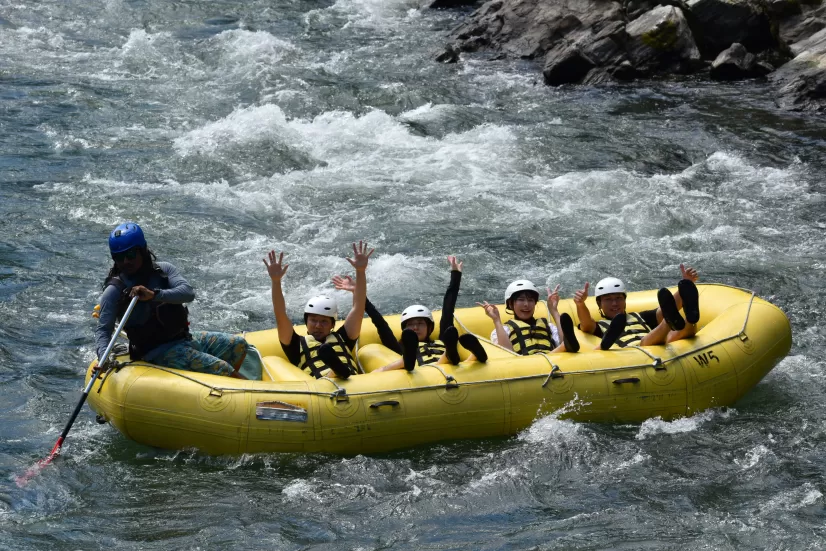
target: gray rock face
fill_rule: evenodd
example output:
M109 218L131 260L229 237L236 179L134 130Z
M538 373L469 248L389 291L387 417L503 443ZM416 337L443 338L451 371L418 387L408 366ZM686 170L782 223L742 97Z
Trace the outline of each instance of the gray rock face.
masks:
M826 28L806 39L792 45L792 50L797 56L770 75L770 79L780 86L778 103L785 108L795 110L826 111Z
M664 69L686 72L702 59L682 10L672 6L659 6L630 23L626 28L628 39L627 47L629 56L635 64L638 71L651 72Z
M581 52L576 46L567 44L562 44L547 54L543 71L543 76L546 84L551 85L559 85L569 83L575 83L579 82L596 66L593 61Z
M704 56L714 57L734 43L740 43L753 53L778 47L777 39L772 32L772 26L768 11L764 5L756 0L687 0L693 18L692 25L695 31L695 37Z
M612 0L492 0L482 6L452 33L453 38L460 42L461 48L466 51L488 44L495 48L515 57L534 58L543 56L561 42L583 44L589 37L597 35L601 29L616 22L624 23L624 15L620 3Z
M720 53L713 63L710 72L711 79L725 81L738 80L743 79L764 76L773 69L771 65L759 63L756 56L748 52L742 44L735 43L728 49Z
M593 85L673 72L694 72L705 68L713 58L710 74L713 79L728 80L764 76L788 60L793 52L797 57L770 75L780 90L779 104L787 108L823 110L826 99L826 8L825 0L488 0L451 33L452 44L436 59L446 63L458 62L460 52L469 52L484 48L498 52L499 57L544 58L543 77L547 84L583 83ZM432 0L449 4L463 4L473 0Z
M779 33L781 40L788 44L791 44L806 39L826 27L826 5L822 5L818 8L814 8L810 6L802 6L798 5L800 8L800 12L780 19L779 28Z

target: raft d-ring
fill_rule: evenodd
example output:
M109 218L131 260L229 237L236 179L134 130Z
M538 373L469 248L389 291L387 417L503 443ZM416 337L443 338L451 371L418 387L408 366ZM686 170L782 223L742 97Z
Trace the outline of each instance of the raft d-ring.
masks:
M564 374L562 373L560 368L558 365L552 364L552 369L548 376L545 380L542 385L543 388L547 386L551 379L560 379L564 378Z
M331 399L334 399L338 403L345 402L349 402L349 397L346 392L345 388L339 388L331 394Z
M741 332L738 336L741 341L745 343L745 342L749 340L749 339L748 335L744 332Z
M210 392L209 392L208 396L213 396L219 398L223 397L223 392L221 389L217 388L211 388Z
M663 362L661 358L657 357L658 358L654 358L654 363L653 361L652 367L657 371L662 371L667 369L663 364Z

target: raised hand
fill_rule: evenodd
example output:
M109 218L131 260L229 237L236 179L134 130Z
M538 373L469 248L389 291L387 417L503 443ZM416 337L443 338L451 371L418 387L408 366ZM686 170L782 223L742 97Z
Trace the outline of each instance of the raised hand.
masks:
M450 265L451 269L451 271L457 271L462 272L463 262L458 262L457 258L454 256L448 256L447 259Z
M359 241L358 246L353 242L353 247L354 255L353 259L347 258L347 261L357 270L363 270L367 268L369 257L374 253L374 249L367 250L367 243L363 241Z
M483 303L475 303L480 306L484 309L486 315L490 318L495 322L500 320L500 314L498 309L495 305L491 305L486 301Z
M552 293L549 287L545 287L548 294L547 304L550 312L556 311L560 300L559 294L558 292L561 284L557 284Z
M575 303L579 305L583 305L585 301L588 297L589 289L589 282L586 282L583 289L576 291L573 299Z
M336 290L340 290L347 291L353 293L355 292L356 286L355 282L351 276L344 276L336 275L332 277L332 282Z
M273 249L268 255L269 263L268 263L267 258L263 259L265 266L272 281L280 281L287 271L289 265L283 265L283 259L284 253L277 254Z
M695 282L699 279L699 275L696 269L689 266L686 266L681 262L680 267L681 274L683 279L686 279Z

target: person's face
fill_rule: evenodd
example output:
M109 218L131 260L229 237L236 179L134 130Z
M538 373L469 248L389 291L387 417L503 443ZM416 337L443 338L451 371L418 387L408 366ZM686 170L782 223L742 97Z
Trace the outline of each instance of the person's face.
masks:
M525 321L529 320L534 316L537 300L533 293L523 292L515 295L512 301L512 309L516 318Z
M416 334L420 342L424 341L428 338L429 334L428 328L429 326L428 320L425 318L412 318L407 321L404 328L407 329L413 330Z
M335 322L332 318L325 316L314 314L308 314L306 323L307 327L307 333L317 340L322 341L327 338L333 330Z
M143 257L139 248L138 247L134 247L123 252L112 254L112 257L120 271L128 275L132 275L138 272L142 268L143 262Z
M610 293L612 294L607 294L600 297L600 306L606 318L611 319L617 315L625 312L626 304L626 299L624 293Z

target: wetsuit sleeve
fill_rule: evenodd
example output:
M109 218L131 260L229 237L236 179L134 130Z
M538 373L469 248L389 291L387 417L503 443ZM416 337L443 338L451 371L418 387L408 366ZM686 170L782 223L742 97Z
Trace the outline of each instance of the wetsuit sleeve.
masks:
M98 359L100 359L112 337L117 321L118 305L120 297L120 292L116 286L109 285L103 292L99 301L100 307L98 322L95 332L95 346Z
M351 339L346 332L346 328L343 324L339 329L334 332L338 333L344 341L346 347L351 351L355 347L356 339Z
M370 301L366 298L365 310L374 326L376 327L382 345L391 350L400 354L402 353L401 346L385 319Z
M300 336L293 330L292 336L290 341L288 344L282 343L281 344L287 358L292 364L298 366L300 362L301 351L300 350Z
M176 304L182 304L192 302L195 298L194 290L174 265L164 262L159 262L158 266L166 277L170 288L159 290L152 301Z
M459 292L462 272L452 269L450 282L443 300L443 305L440 323L440 335L449 327L453 325L455 308Z
M638 313L643 320L648 326L651 331L656 328L659 323L657 320L656 309L652 309L639 312Z

